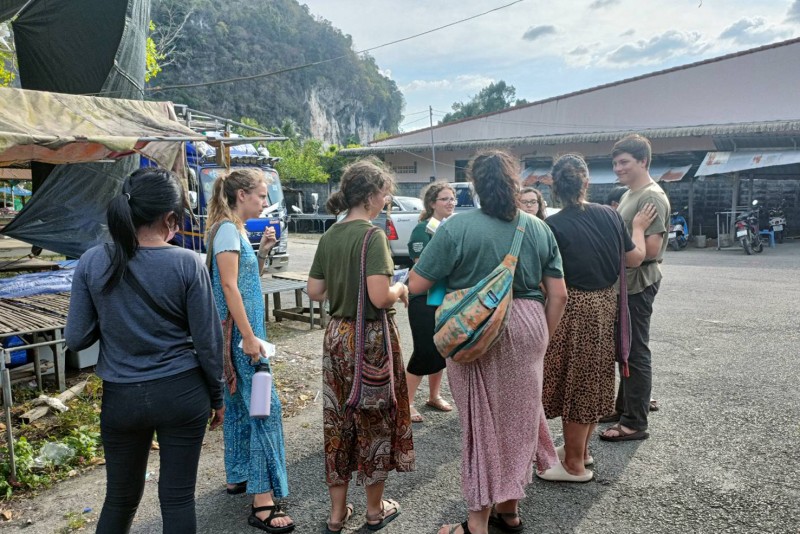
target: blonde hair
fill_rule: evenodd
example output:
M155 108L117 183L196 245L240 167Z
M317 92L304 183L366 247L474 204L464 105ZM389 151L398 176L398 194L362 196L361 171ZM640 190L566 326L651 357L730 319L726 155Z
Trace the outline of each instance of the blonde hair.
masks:
M235 212L238 191L243 190L248 193L255 189L261 183L271 183L262 170L252 167L236 169L217 178L214 183L211 197L208 203L208 217L206 225L207 237L209 230L221 221L229 220L235 224L240 232L244 232L244 223Z

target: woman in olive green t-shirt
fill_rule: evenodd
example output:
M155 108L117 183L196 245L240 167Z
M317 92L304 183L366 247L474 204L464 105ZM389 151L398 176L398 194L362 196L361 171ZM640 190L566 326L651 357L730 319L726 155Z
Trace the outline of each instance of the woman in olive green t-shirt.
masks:
M414 469L414 455L408 397L397 328L391 307L399 300L408 305L408 289L403 283L391 284L393 265L386 236L382 231L373 232L367 245L365 278L367 295L364 313L366 325L361 334L365 340L363 359L378 367L390 354L393 389L396 405L362 413L360 409L348 409L346 405L356 380L355 371L357 357L354 338L359 327L356 320L361 276L360 269L362 248L367 232L374 228L370 221L380 213L394 185L393 175L377 160L372 158L352 163L343 173L340 191L333 194L327 202L328 211L335 214L347 211L346 217L331 227L320 240L309 275L308 294L313 301L329 300L331 320L327 326L323 344L323 417L326 478L331 499L331 510L325 533L339 533L353 513L353 506L346 503L348 486L353 472L357 471L358 483L366 486L367 503L366 520L370 530L378 530L396 518L401 506L395 501L382 498L389 471L407 472ZM382 309L392 312L388 319L388 341L380 313Z

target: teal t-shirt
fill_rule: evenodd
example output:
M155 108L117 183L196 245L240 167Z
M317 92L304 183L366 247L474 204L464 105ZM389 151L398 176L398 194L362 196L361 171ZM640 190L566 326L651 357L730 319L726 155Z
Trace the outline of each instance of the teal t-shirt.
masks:
M454 215L441 225L423 251L414 269L421 276L431 281L437 281L447 277L449 291L472 287L499 265L510 250L517 225L515 221L509 222L485 215L481 209ZM563 279L563 271L560 253L553 233L544 222L534 217L519 211L520 216L529 219L521 247L513 285L514 298L525 298L545 302L544 297L539 287L543 276Z

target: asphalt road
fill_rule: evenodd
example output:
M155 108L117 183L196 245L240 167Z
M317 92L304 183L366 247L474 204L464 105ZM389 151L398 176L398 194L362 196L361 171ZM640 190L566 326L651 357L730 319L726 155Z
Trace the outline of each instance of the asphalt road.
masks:
M520 509L527 532L629 533L634 532L800 532L800 518L796 510L800 495L796 471L800 430L797 303L800 298L800 240L748 257L740 250L719 251L690 249L666 253L663 284L655 303L651 339L654 362L654 394L663 408L650 418L650 440L620 444L592 443L596 480L584 485L557 484L534 480ZM467 513L460 491L460 442L457 416L422 410L427 422L415 426L417 472L390 476L386 493L404 506L402 516L382 532L393 533L433 533L443 522L461 522ZM321 533L327 513L328 498L324 482L320 402L315 403L298 416L284 421L291 493L287 503L301 533ZM104 472L102 468L65 482L32 500L15 503L15 520L0 525L9 529L23 528L27 517L33 522L25 531L51 533L65 525L64 512L93 508L87 517L94 520L103 498ZM197 490L200 532L212 533L256 532L246 524L248 498L225 495L220 433L207 437ZM132 531L136 533L161 532L155 484L148 484ZM365 508L362 488L350 488L357 515L345 532L366 532L362 519ZM321 346L321 332L297 328L290 345ZM303 262L310 261L315 245L293 243L293 270L303 270ZM412 347L404 311L397 316L406 352ZM551 421L552 434L560 444L559 421ZM150 465L157 474L156 453Z

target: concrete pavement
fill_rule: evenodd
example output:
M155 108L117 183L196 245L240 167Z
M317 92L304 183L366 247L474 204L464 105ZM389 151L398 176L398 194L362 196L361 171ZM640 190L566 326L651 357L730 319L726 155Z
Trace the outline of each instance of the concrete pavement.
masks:
M794 507L800 502L800 485L796 478L800 421L797 302L800 297L800 243L789 242L755 256L745 256L741 250L718 251L689 249L667 253L664 265L665 279L655 303L651 341L654 363L654 395L663 407L650 418L651 437L648 441L610 444L594 440L591 450L596 462L596 481L581 485L555 484L534 479L520 508L527 532L625 533L636 532L800 532L800 519ZM422 406L426 422L414 427L418 469L415 473L392 475L387 485L387 496L399 500L405 510L383 533L433 533L442 523L463 521L467 514L460 490L460 441L457 415L433 412ZM322 455L321 410L319 401L298 416L285 421L291 495L287 502L300 534L322 532L328 504ZM197 495L200 532L215 533L257 532L246 524L249 498L224 494L221 435L215 432L209 436L201 464ZM90 505L94 518L102 503L104 472L102 468L66 482L36 498L16 505L19 516L33 519L26 532L53 532L65 524L63 513ZM132 532L161 532L155 483L149 483ZM321 347L321 333L300 327L283 341L293 346ZM351 493L357 515L344 532L363 532L364 489L353 487ZM397 313L406 355L412 349L405 311ZM559 420L550 422L553 436L560 443ZM22 520L0 524L10 530L22 526ZM156 474L158 461L156 454L150 464Z

